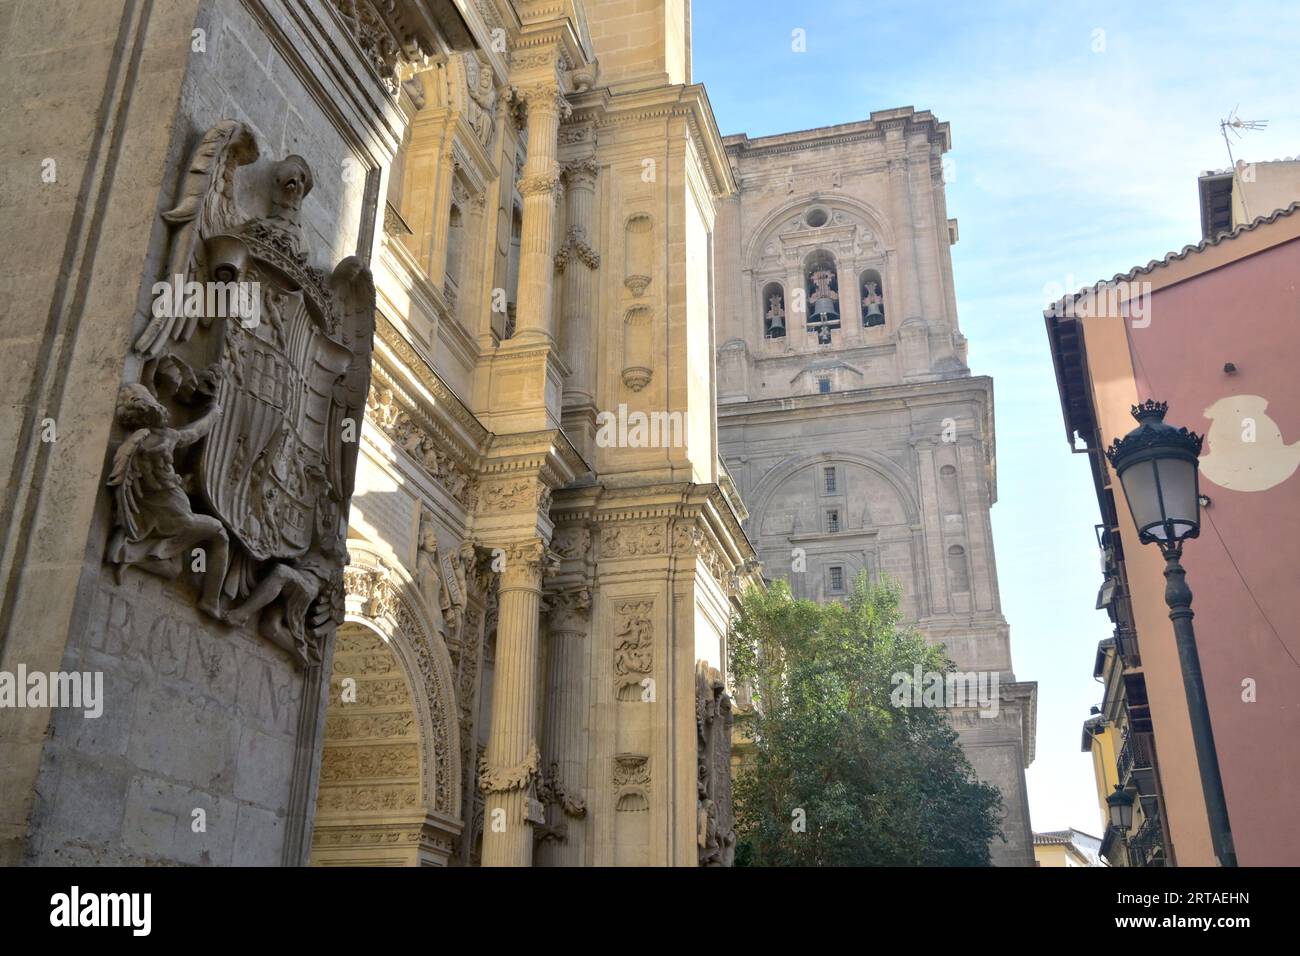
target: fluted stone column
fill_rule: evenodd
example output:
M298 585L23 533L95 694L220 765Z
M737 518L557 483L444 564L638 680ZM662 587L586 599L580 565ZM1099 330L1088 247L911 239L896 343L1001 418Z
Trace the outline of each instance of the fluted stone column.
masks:
M599 266L599 257L590 245L592 207L598 166L594 160L586 158L568 164L565 169L567 234L558 259L563 265L563 302L559 336L562 356L570 371L564 394L565 404L589 404L594 402L594 376L592 366L595 336L593 323L594 271Z
M552 597L547 642L544 714L542 737L543 769L547 777L548 805L548 831L538 846L538 866L583 866L586 806L583 796L586 774L587 720L589 683L587 661L591 598L590 588L583 586L562 591Z
M515 338L519 344L536 344L540 341L553 342L551 282L554 270L556 207L560 189L560 171L556 156L559 124L571 111L557 84L542 83L520 91L527 107L527 137L528 155L519 189L524 201L518 289L518 303Z
M485 763L480 772L480 787L485 795L482 865L487 866L531 866L534 830L529 819L529 800L542 764L536 741L538 634L542 576L546 552L544 543L536 538L506 546L500 581L492 713Z

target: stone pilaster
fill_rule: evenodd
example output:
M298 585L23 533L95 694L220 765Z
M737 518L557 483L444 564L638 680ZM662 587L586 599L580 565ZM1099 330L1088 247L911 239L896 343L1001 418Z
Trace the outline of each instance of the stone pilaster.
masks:
M807 348L809 341L807 329L810 307L806 293L806 281L801 260L786 261L786 335L795 349L802 350Z
M944 551L937 483L937 470L935 465L933 448L927 443L917 443L916 448L916 462L922 522L924 527L926 580L928 581L929 613L935 615L947 614L950 610L948 585Z
M480 787L486 795L482 862L485 866L530 866L532 861L533 837L532 822L537 818L530 805L541 763L536 740L536 680L541 583L546 551L542 539L534 538L503 547L492 711L487 750L480 771Z
M908 160L904 157L888 159L889 189L893 224L896 233L901 299L903 307L903 320L922 317L921 294L921 277L918 272L915 243L909 210L910 206Z

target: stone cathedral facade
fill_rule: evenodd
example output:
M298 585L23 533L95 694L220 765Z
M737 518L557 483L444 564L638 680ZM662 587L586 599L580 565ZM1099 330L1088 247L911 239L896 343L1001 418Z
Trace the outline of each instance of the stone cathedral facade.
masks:
M0 76L32 116L7 175L6 234L24 236L4 260L6 395L0 457L7 462L0 544L0 672L100 675L102 715L62 706L0 709L0 864L387 865L729 865L734 851L726 641L740 592L789 566L788 539L807 541L819 575L840 552L845 574L865 565L905 577L910 611L967 664L1010 670L986 520L993 487L990 383L966 375L952 301L941 193L927 176L947 129L923 114L877 117L819 151L824 132L790 137L790 147L724 140L691 70L689 0L167 0L99 0L78 6L72 37L58 7L27 9L9 25ZM962 725L975 764L1012 794L1032 737L1032 699L995 728ZM844 544L796 513L799 475L841 469ZM838 327L766 333L807 266L813 291L843 303ZM882 290L883 325L864 324L853 290L861 278ZM851 410L857 416L843 442L815 437ZM957 443L931 441L945 416L957 418ZM962 587L947 553L967 551Z
M731 706L724 679L727 629L739 592L759 574L717 452L711 250L717 208L736 188L703 87L690 83L689 4L539 0L106 0L77 7L75 75L48 48L67 32L55 7L10 24L0 74L44 120L26 131L8 234L26 237L4 264L10 316L41 317L41 333L6 323L5 507L1 668L103 674L103 716L50 707L0 711L0 859L7 863L497 865L727 865L734 851L729 769ZM598 413L670 419L670 441L602 440ZM225 312L204 295L222 282L254 294Z
M950 248L957 239L957 221L947 218L942 163L950 144L949 127L928 113L905 108L872 113L868 121L753 139L738 134L724 140L738 191L721 204L715 241L718 288L719 448L750 512L746 527L768 577L788 577L795 596L828 601L849 592L858 573L892 577L902 588L903 612L931 642L944 644L960 671L997 674L1000 700L995 715L970 707L953 708L953 720L967 755L980 776L1003 794L1005 843L994 841L993 861L1006 865L1033 865L1024 771L1033 758L1036 684L1015 680L1007 624L1001 613L989 513L997 495L992 380L970 374L957 317Z

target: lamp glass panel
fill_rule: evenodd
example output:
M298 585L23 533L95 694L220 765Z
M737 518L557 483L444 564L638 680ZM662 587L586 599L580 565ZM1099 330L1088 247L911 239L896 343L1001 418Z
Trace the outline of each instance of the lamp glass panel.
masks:
M1164 528L1159 526L1163 521L1156 479L1155 463L1150 459L1132 465L1126 469L1121 477L1122 486L1135 524L1139 530L1148 529L1150 533L1158 537L1164 537Z
M1164 459L1157 464L1166 517L1177 525L1179 534L1199 524L1199 509L1197 479L1197 462L1180 459Z

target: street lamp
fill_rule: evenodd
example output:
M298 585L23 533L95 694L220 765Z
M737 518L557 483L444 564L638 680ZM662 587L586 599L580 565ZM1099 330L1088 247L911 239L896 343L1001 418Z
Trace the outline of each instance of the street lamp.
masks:
M1113 793L1106 798L1110 826L1120 833L1122 839L1132 825L1134 799L1133 795L1124 790L1120 784L1116 784Z
M1132 865L1132 858L1128 848L1127 834L1132 826L1134 799L1133 795L1124 790L1120 784L1116 784L1113 793L1106 797L1106 803L1109 819L1110 828L1117 833L1121 848L1129 861L1127 865ZM1112 859L1108 854L1108 862Z
M1237 866L1193 626L1192 594L1185 581L1185 572L1180 562L1183 541L1199 536L1198 458L1203 439L1185 428L1176 428L1164 422L1167 403L1148 400L1130 410L1139 425L1112 445L1105 453L1119 476L1141 544L1157 543L1165 559L1165 598L1173 624L1203 792L1215 852L1222 866Z

